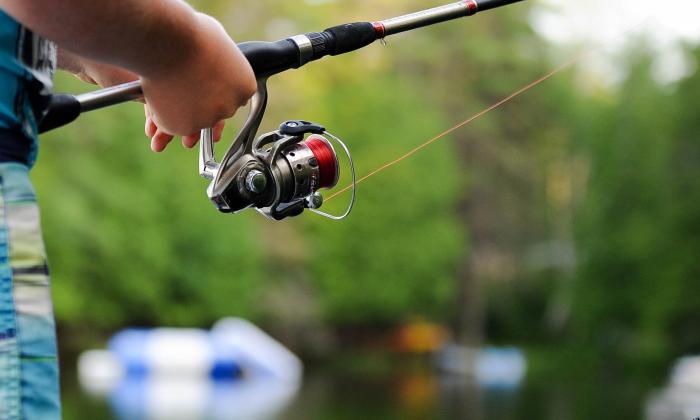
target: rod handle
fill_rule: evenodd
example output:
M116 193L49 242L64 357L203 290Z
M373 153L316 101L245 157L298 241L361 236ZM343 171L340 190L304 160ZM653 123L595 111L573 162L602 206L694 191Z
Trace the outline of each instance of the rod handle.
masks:
M51 98L48 111L39 124L39 133L44 133L66 125L76 120L82 114L82 107L77 97L67 94L54 94Z
M289 39L284 39L274 42L256 41L244 42L238 45L241 51L250 64L257 78L262 79L267 78L273 75L293 68L297 68L301 65L300 61L299 50L295 43Z
M328 41L326 47L327 51L326 54L334 56L343 54L363 48L375 42L378 38L378 32L371 22L356 22L340 25L325 29L323 34L325 34ZM321 57L313 57L316 59Z

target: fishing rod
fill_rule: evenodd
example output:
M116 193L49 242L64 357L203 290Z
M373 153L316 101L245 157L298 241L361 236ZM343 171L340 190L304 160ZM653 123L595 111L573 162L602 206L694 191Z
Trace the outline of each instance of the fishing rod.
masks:
M250 63L257 78L257 91L251 101L251 108L247 119L219 163L216 159L214 149L213 128L205 129L201 131L199 162L200 175L211 181L207 191L208 197L219 211L226 213L236 213L253 207L266 217L277 220L300 215L307 209L322 216L335 220L342 220L350 214L355 201L356 179L353 159L346 144L321 125L301 120L285 121L278 130L256 137L266 109L268 98L267 81L269 77L300 67L327 56L336 56L359 50L389 36L444 22L474 15L481 12L519 2L524 0L465 0L414 13L380 21L350 23L273 42L256 41L240 43L239 48ZM71 123L84 113L143 98L143 94L140 80L76 96L66 94L54 95L47 113L39 125L39 131L43 133ZM335 188L340 176L339 160L331 140L343 149L348 158L352 177L352 195L346 212L338 217L320 211L324 199L318 190Z

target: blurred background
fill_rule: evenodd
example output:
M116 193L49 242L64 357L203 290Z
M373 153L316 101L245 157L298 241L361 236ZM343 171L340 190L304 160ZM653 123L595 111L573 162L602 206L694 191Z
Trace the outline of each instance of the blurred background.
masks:
M695 301L700 291L700 96L698 3L686 1L531 0L525 3L393 38L352 55L328 59L270 81L271 101L262 131L270 131L289 118L321 122L350 145L360 174L365 174L481 110L580 53L592 51L581 63L361 185L355 213L346 222L334 223L310 215L276 224L252 212L234 216L219 215L205 197L206 182L197 175L197 151L173 147L162 155L153 155L143 134L143 108L127 105L83 117L78 123L45 136L33 178L37 185L50 261L62 359L65 419L156 418L410 419L579 419L612 418L687 419L700 415L700 364L690 356L700 352L700 313ZM77 360L82 351L105 348L111 336L126 328L211 328L218 319L233 316L249 320L289 349L304 363L303 380L280 394L265 385L248 395L230 387L222 394L207 386L189 409L167 411L173 397L187 407L188 387L161 391L161 400L143 379L115 397L114 385L98 392L78 379ZM191 3L220 19L236 40L271 40L351 21L375 20L439 5L440 1L410 0L199 0ZM81 92L90 89L65 74L58 79L58 91ZM232 139L244 112L229 124L225 138ZM342 196L327 205L336 212L346 205ZM177 354L180 340L165 346Z

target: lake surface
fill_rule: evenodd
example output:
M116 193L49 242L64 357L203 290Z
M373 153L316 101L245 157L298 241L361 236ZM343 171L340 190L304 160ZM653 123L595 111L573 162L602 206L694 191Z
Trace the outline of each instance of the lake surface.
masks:
M300 389L288 398L272 388L261 386L254 393L223 384L211 392L216 410L187 407L189 400L202 393L203 387L167 387L158 391L172 400L151 401L127 412L114 405L128 397L138 399L149 392L148 387L135 385L126 387L126 394L116 399L88 395L78 383L74 370L64 367L64 410L66 419L205 419L269 418L294 420L321 419L437 419L514 420L645 419L649 400L654 394L654 386L635 380L596 378L591 375L573 376L563 369L560 377L530 375L519 388L484 387L463 376L438 374L429 363L408 361L394 364L388 369L363 368L362 362L354 363L359 368L309 366ZM173 404L173 400L182 407L153 407L158 404ZM686 418L669 416L650 420L680 420ZM258 414L249 410L256 405L262 407Z

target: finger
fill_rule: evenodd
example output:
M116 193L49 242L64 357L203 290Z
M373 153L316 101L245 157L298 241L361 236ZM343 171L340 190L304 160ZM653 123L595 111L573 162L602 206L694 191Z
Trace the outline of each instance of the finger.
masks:
M153 137L152 136L151 143L151 148L154 152L159 153L165 150L168 144L173 140L174 136L161 131L159 128Z
M200 137L199 133L198 133L187 136L182 137L182 143L184 147L190 149L194 147L198 142Z
M215 126L213 130L213 137L215 142L219 142L221 140L224 128L225 128L225 121L223 120L218 123Z
M153 115L148 105L144 105L144 111L146 119L145 122L145 132L147 137L152 138L156 133L158 128L153 118Z
M152 117L148 116L150 117L146 117L145 124L145 133L147 137L152 138L154 137L158 129L157 125L155 123L152 118Z

